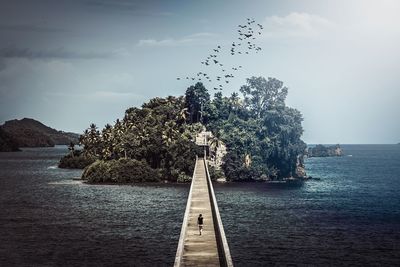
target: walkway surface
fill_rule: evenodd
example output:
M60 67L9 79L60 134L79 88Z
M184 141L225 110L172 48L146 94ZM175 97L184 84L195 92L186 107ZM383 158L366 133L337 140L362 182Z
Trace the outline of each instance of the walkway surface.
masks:
M209 188L207 184L207 177L203 159L198 159L196 162L196 167L192 182L191 197L189 194L190 207L185 229L183 245L183 251L181 256L181 260L178 266L220 266L220 259L218 251L217 241L214 226ZM204 219L203 233L200 235L198 230L197 219L200 213L202 214Z

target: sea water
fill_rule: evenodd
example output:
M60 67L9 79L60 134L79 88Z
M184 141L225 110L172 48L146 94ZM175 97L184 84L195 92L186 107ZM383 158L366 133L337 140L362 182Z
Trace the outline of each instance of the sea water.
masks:
M322 180L308 181L300 188L272 187L267 185L249 184L218 186L216 190L221 214L234 262L240 266L359 266L400 266L400 145L347 145L342 147L346 155L342 157L318 158L310 158L306 160L308 174Z
M319 179L306 182L301 186L272 185L259 183L215 184L216 195L233 260L236 266L390 266L400 266L400 145L348 145L343 147L346 156L335 158L311 158L306 161L308 174ZM22 152L0 153L0 266L173 266L175 254L189 189L189 185L88 185L71 179L80 176L81 170L65 170L56 168L58 160L68 151L66 147L26 149Z

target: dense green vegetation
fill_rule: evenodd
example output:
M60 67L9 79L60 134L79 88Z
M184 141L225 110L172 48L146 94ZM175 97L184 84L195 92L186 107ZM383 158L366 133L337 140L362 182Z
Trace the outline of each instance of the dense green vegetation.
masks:
M66 145L72 142L78 142L79 134L70 133L61 131L51 128L36 120L28 118L24 118L20 120L15 119L7 121L2 125L0 127L3 131L7 133L14 141L18 147L52 147L55 145Z
M100 160L96 161L85 169L82 175L82 178L90 182L95 183L124 183L147 182L159 182L161 179L161 174L157 170L152 168L144 161L140 161L133 159L125 158L121 158L117 160L100 161Z
M285 102L288 91L281 81L273 78L251 77L244 86L240 88L241 96L235 92L229 97L223 97L221 93L217 93L206 109L208 113L206 119L208 128L227 145L228 153L224 159L223 170L227 178L234 181L248 181L253 180L276 179L293 176L297 176L296 169L299 155L303 155L306 145L301 139L303 131L301 123L303 119L301 113L297 110L286 106Z
M19 151L19 148L18 144L15 139L13 139L11 135L10 135L6 132L0 127L0 152L6 152Z
M141 179L127 179L123 174L116 172L110 172L118 176L111 178L101 172L96 172L92 169L107 167L112 168L116 166L120 167L124 164L130 164L130 173L139 173L148 168L155 170L157 175L153 177L148 176L145 181L156 181L161 179L172 181L184 181L190 179L194 167L195 157L199 149L193 142L193 137L202 127L198 124L187 124L186 119L186 113L184 97L171 97L164 98L155 98L142 105L142 108L130 108L126 110L124 118L116 121L114 125L107 125L100 131L93 123L80 138L80 142L84 147L83 156L97 158L99 161L89 167L83 176L91 181L128 182L137 182ZM94 173L104 177L95 178L92 174L87 174L89 169ZM121 159L131 159L137 161L121 161Z
M93 124L81 135L80 142L84 147L82 156L94 158L98 160L84 170L83 178L93 182L136 182L165 180L174 181L182 181L189 180L193 170L195 155L200 152L194 143L195 135L205 127L212 132L216 139L225 142L227 150L222 167L223 172L211 169L219 178L223 173L229 181L247 181L273 179L295 176L299 156L304 152L306 145L300 138L303 132L301 112L286 106L285 101L288 91L281 81L272 78L252 77L240 89L241 95L234 93L228 97L218 91L212 99L209 93L202 83L197 83L186 90L185 96L178 97L154 98L140 108L130 108L126 110L124 118L113 125L106 125L101 131Z
M330 146L325 146L320 144L313 147L308 148L307 152L307 156L312 157L328 157L343 156L343 152L339 144L338 145Z
M72 151L61 159L58 165L59 168L61 168L82 169L96 161L97 158L93 156L83 153L79 150L75 150L77 151Z

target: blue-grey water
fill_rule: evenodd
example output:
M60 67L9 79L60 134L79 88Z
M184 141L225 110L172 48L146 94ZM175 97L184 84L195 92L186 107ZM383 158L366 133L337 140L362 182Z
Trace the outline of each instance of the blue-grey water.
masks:
M311 158L306 161L309 176L321 178L321 181L309 181L299 187L275 186L264 184L216 184L215 188L222 218L235 266L400 266L400 145L350 145L343 147L347 156L338 158ZM172 266L189 189L189 185L87 185L71 179L80 175L80 170L64 170L56 168L58 160L67 150L63 147L52 148L26 149L22 152L0 153L0 266Z

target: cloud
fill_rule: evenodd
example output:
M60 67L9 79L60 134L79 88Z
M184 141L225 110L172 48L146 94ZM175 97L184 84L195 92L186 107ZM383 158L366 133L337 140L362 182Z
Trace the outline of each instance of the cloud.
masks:
M285 16L271 16L266 18L263 23L264 27L264 36L269 37L287 38L296 37L312 37L319 36L323 33L330 32L336 28L336 24L327 19L317 15L305 13L293 12Z
M131 92L124 92L100 90L101 91L87 92L80 92L74 93L74 97L84 98L107 99L113 98L114 99L118 98L121 99L129 99L137 97L142 97L140 96L142 95ZM45 92L44 95L51 98L60 98L71 97L71 94L67 92Z
M168 38L160 40L152 39L143 39L139 40L137 46L175 46L194 45L192 44L200 45L204 45L212 43L215 43L215 37L219 36L216 34L205 32L200 32L202 33L197 33L185 36L181 38L173 39L175 38Z
M91 0L85 2L85 5L97 11L105 12L109 13L111 11L118 12L124 14L132 14L140 16L169 16L173 14L170 12L156 12L152 10L146 10L146 5L139 1L125 0Z
M39 59L93 59L110 58L116 54L112 52L86 52L68 51L62 48L51 50L45 50L39 51L28 48L20 48L13 46L8 47L0 48L0 58L16 58Z
M121 99L138 97L139 95L135 93L129 92L125 92L107 91L97 91L91 95L96 97L103 98L121 98Z
M12 25L8 24L3 24L1 25L0 26L0 30L12 31L23 32L27 32L46 33L59 33L66 32L66 30L61 28L56 28L44 26L25 24L16 24Z
M4 70L6 67L6 65L4 59L0 58L0 72Z

